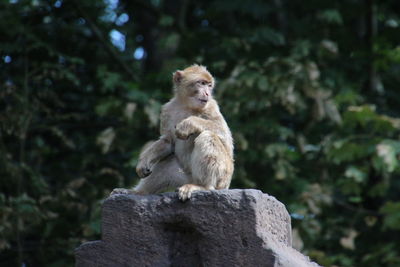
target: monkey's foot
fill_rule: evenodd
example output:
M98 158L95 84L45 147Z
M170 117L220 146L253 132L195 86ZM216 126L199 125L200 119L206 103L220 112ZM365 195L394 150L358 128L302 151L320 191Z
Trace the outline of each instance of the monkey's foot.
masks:
M136 191L130 189L120 188L115 188L110 194L110 195L123 194L136 194Z
M185 184L177 189L178 193L178 196L181 201L185 201L191 198L192 192L201 190L205 190L205 188L204 187L192 184Z

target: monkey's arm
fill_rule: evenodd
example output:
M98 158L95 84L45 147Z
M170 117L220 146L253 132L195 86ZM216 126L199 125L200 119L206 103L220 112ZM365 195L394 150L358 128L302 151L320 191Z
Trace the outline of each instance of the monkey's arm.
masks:
M147 176L151 173L153 168L155 164L169 155L173 152L173 145L171 140L168 136L164 135L160 137L160 139L156 141L149 146L141 153L139 158L139 162L136 168L137 175L142 178Z
M209 130L214 132L218 134L218 133L222 131L222 128L216 122L212 120L208 120L198 117L194 116L190 116L182 121L176 125L176 130L175 135L176 133L177 138L186 140L190 135L195 134L199 134L205 130Z

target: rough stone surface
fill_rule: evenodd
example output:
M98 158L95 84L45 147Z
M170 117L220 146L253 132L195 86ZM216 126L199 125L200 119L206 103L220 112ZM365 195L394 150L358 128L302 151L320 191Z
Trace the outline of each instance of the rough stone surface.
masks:
M283 204L273 197L256 190L220 190L195 192L188 202L180 202L176 193L169 193L145 196L116 194L104 200L102 212L102 240L85 243L75 250L77 267L106 266L283 266L287 267L318 266L303 255L291 248L291 226L290 217Z

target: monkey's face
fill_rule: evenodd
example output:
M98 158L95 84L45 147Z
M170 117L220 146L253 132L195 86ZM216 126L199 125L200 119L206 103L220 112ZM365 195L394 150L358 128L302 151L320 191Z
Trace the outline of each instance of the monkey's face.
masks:
M207 71L205 67L197 65L192 65L194 66L189 67L182 71L176 71L173 76L173 80L176 93L181 100L191 109L196 110L202 110L206 108L209 102L212 97L212 92L214 85L214 80L211 74Z
M208 104L211 97L213 86L212 82L204 79L200 79L196 80L188 86L187 91L188 89L188 103L191 108L196 109L202 109L206 108L207 104Z

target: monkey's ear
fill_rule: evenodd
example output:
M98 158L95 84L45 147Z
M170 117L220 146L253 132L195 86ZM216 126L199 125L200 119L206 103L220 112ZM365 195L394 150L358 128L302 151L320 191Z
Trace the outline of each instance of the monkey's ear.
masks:
M177 71L173 73L173 82L176 84L178 84L182 81L183 77L183 71L177 70Z

